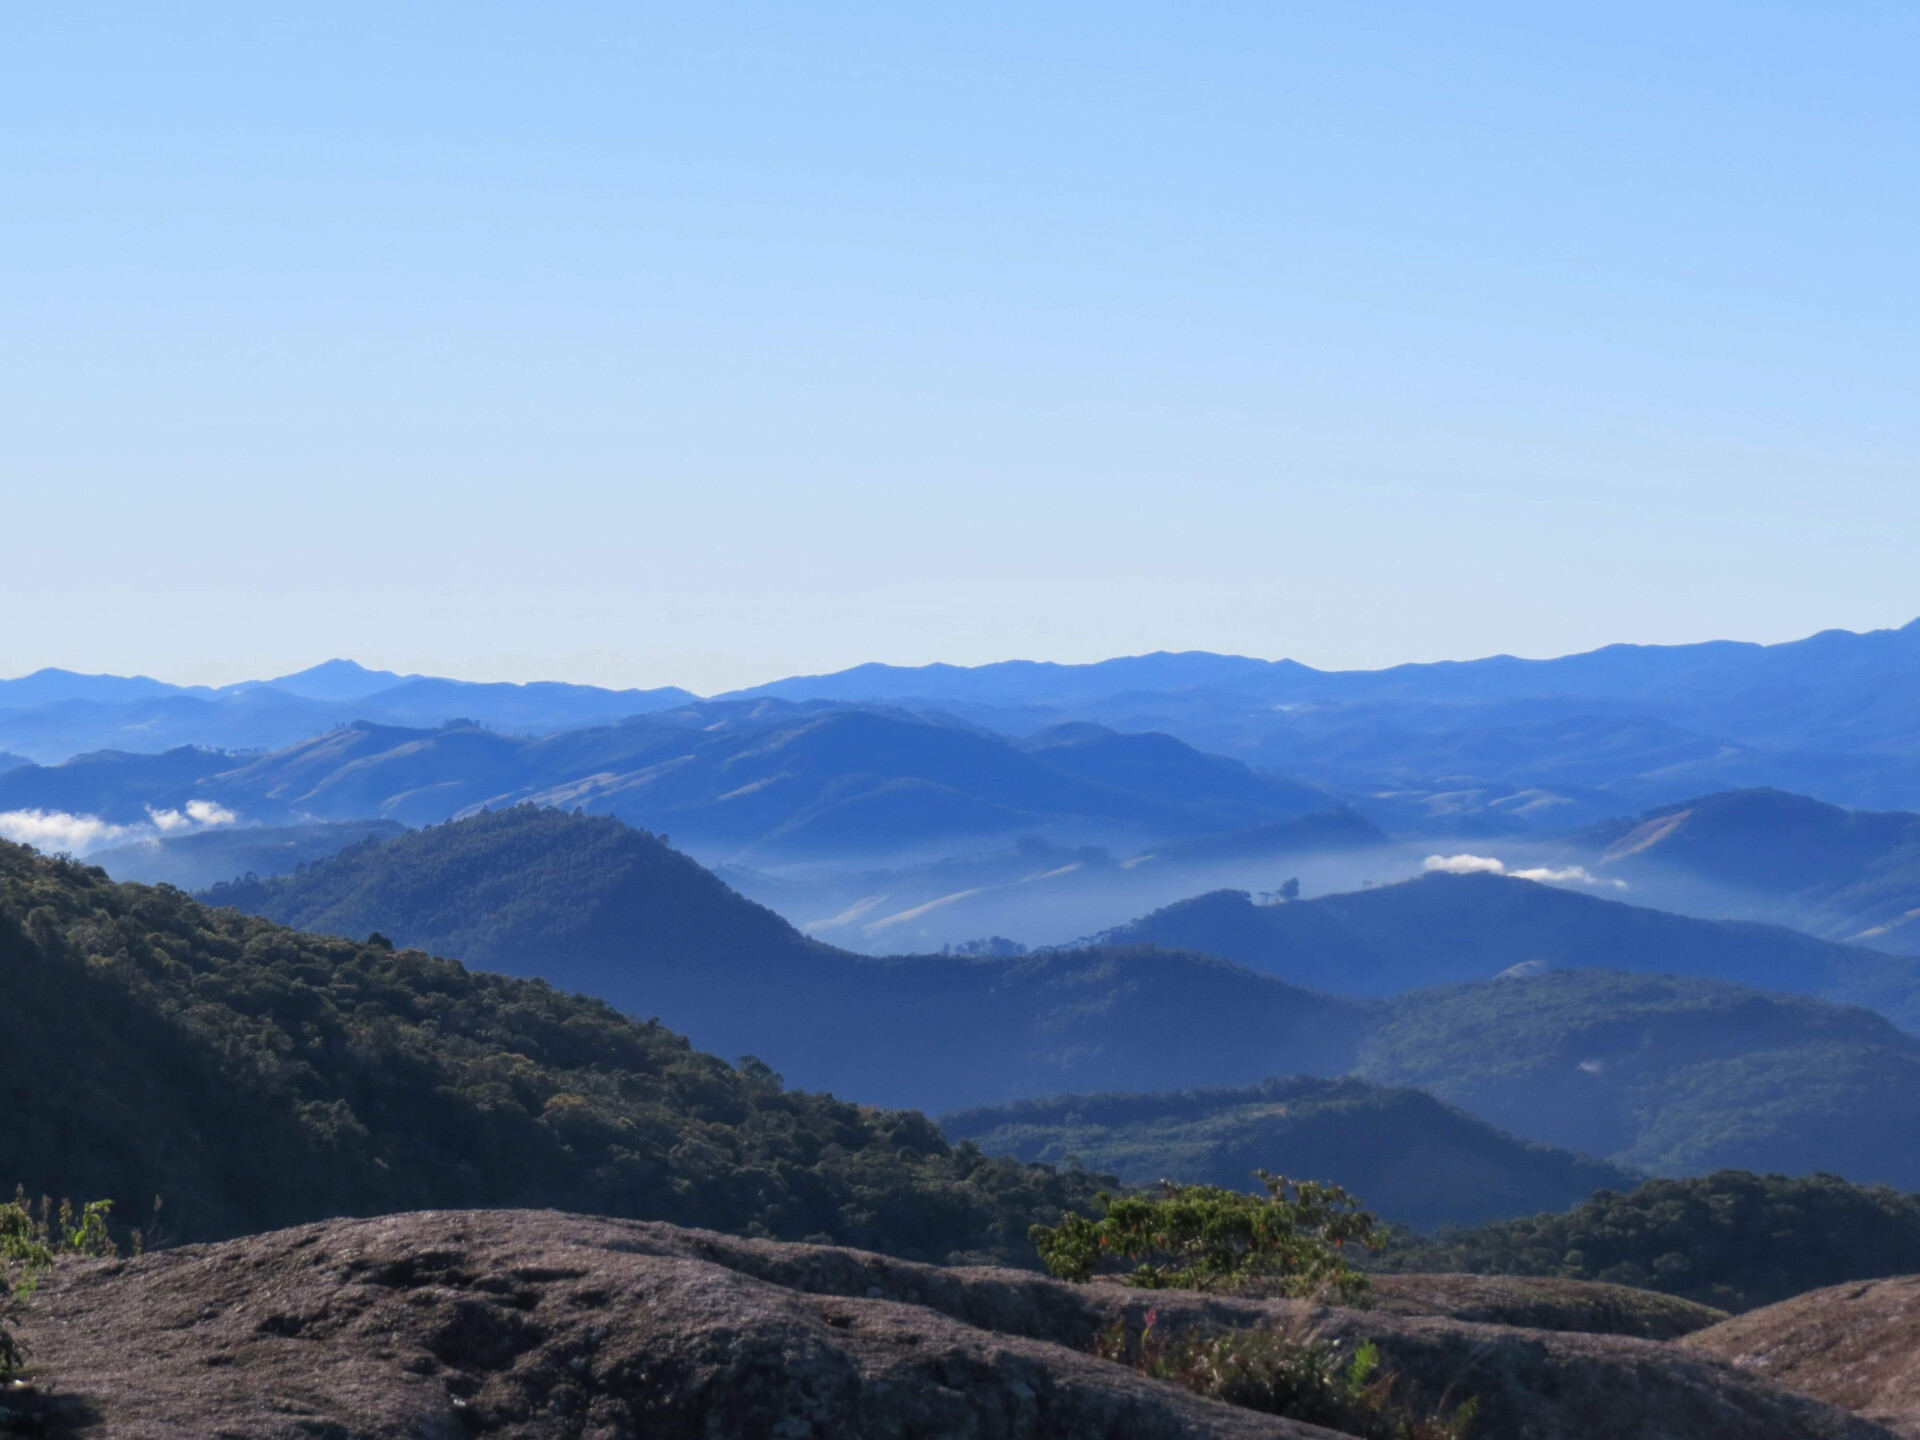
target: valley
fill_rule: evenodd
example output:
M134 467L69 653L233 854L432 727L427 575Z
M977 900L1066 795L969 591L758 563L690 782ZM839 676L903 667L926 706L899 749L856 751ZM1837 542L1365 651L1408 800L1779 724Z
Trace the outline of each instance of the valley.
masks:
M1831 1282L1919 1266L1903 1193L1920 1191L1920 979L1902 933L1917 815L1859 811L1778 790L1724 790L1629 814L1623 769L1554 788L1397 789L1393 773L1343 773L1296 746L1284 771L1093 719L1084 676L942 677L941 709L869 672L855 696L689 698L569 726L561 693L544 734L453 718L422 727L355 718L261 754L202 748L98 751L0 770L0 813L65 860L10 845L0 855L0 950L11 1007L0 1023L0 1077L27 1123L8 1132L0 1157L30 1192L107 1198L166 1244L237 1237L347 1215L532 1206L872 1250L915 1263L1034 1265L1025 1229L1170 1180L1247 1192L1264 1169L1347 1186L1396 1228L1376 1273L1385 1289L1438 1270L1555 1277L1584 1244L1580 1281L1745 1311ZM1606 1204L1670 1207L1659 1186L1764 1184L1824 1174L1841 1190L1771 1203L1859 1210L1870 1237L1783 1280L1734 1233L1718 1269L1679 1268L1671 1234L1609 1254L1580 1239ZM323 667L310 689L385 682L379 714L425 682ZM1246 686L1298 681L1170 657ZM1547 1300L1508 1297L1505 1325L1537 1323ZM1580 1315L1626 1315L1596 1291Z

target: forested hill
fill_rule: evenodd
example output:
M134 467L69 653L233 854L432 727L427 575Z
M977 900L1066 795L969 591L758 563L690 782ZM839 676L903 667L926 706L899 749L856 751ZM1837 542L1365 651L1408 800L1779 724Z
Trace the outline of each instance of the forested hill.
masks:
M593 994L634 1015L655 1016L721 1054L759 1053L799 1083L880 1101L939 1109L1062 1090L1246 1082L1284 1068L1345 1070L1369 1020L1365 1010L1206 957L1141 947L1005 959L929 955L875 959L816 944L660 840L611 819L520 806L356 847L287 878L216 887L205 898L301 926L359 938L377 930L397 942Z
M384 840L370 839L283 877L218 884L202 895L212 905L232 905L299 929L357 938L380 929L396 942L459 958L475 968L537 973L558 985L600 993L621 975L672 971L697 954L703 967L787 968L807 960L823 962L843 953L808 940L775 912L745 899L701 865L654 836L609 817L588 817L523 804Z
M1920 1196L1847 1183L1828 1173L1795 1178L1728 1170L1700 1177L1654 1180L1629 1191L1600 1190L1567 1211L1519 1218L1398 1246L1384 1257L1389 1268L1564 1277L1655 1289L1734 1311L1775 1302L1808 1290L1855 1280L1907 1274L1920 1270Z
M1064 1093L1141 1092L1255 1084L1278 1075L1346 1075L1428 1090L1518 1136L1658 1172L1736 1165L1920 1184L1920 1160L1909 1140L1920 1120L1920 1041L1865 1011L1708 980L1571 969L1365 1000L1319 994L1196 952L1135 945L994 958L929 955L873 959L812 944L657 840L602 819L523 807L424 830L387 845L363 847L279 882L220 893L359 938L376 929L401 944L485 954L489 965L598 995L632 1015L654 1016L720 1055L757 1054L803 1086L936 1112ZM1512 880L1510 893L1555 892Z
M629 1020L603 1003L384 945L306 935L231 909L211 909L170 888L111 883L101 871L0 842L0 1097L0 1180L35 1193L111 1198L137 1224L160 1194L164 1232L179 1239L228 1235L328 1216L430 1208L544 1206L844 1243L937 1260L960 1254L1027 1263L1026 1227L1088 1197L1096 1177L1029 1168L950 1147L926 1118L785 1090L769 1070L700 1053L660 1025Z
M1609 876L1627 877L1638 891L1671 898L1675 909L1707 904L1724 913L1740 911L1792 923L1817 934L1911 954L1920 946L1920 813L1852 811L1778 790L1754 789L1705 795L1566 837L1567 854Z
M1571 1205L1602 1188L1632 1186L1638 1178L1623 1169L1575 1153L1521 1141L1425 1093L1346 1079L1295 1077L1250 1087L1146 1094L1072 1095L942 1115L941 1127L952 1138L974 1140L989 1154L1062 1164L1076 1160L1138 1186L1168 1180L1258 1191L1257 1169L1330 1181L1361 1195L1374 1211L1416 1228L1464 1225Z

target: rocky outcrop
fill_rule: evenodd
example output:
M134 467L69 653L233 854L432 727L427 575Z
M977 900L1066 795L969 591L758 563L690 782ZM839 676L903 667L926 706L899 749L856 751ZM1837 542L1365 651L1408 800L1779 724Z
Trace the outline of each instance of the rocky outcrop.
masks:
M1751 1373L1865 1415L1910 1440L1920 1440L1920 1275L1831 1286L1740 1315L1688 1337L1684 1343L1693 1352L1717 1357Z
M1432 1398L1479 1396L1481 1437L1560 1440L1613 1435L1679 1440L1887 1440L1888 1431L1706 1355L1646 1339L1508 1327L1427 1316L1058 1282L1019 1271L922 1266L846 1249L756 1241L660 1225L539 1212L433 1212L319 1224L226 1243L62 1268L36 1298L24 1326L45 1408L75 1433L101 1440L186 1440L215 1435L312 1440L453 1440L457 1437L792 1437L1032 1437L1045 1440L1327 1436L1330 1432L1205 1400L1088 1354L1097 1333L1157 1311L1159 1328L1280 1326L1333 1341L1375 1340L1385 1360Z
M1505 1326L1671 1340L1726 1320L1726 1312L1680 1298L1619 1285L1542 1277L1410 1273L1373 1276L1371 1308L1382 1313L1412 1316L1436 1316Z

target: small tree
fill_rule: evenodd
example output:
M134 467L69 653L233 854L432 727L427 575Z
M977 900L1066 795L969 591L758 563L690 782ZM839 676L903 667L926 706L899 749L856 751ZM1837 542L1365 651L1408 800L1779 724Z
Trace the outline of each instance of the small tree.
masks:
M1101 1219L1068 1213L1057 1226L1034 1226L1028 1234L1051 1273L1063 1279L1083 1283L1104 1267L1132 1266L1121 1282L1144 1288L1209 1288L1234 1286L1255 1280L1277 1280L1287 1294L1300 1298L1327 1296L1351 1303L1366 1293L1367 1277L1347 1264L1341 1252L1350 1244L1377 1250L1384 1243L1374 1218L1340 1187L1256 1172L1268 1193L1260 1195L1207 1186L1163 1182L1161 1196L1097 1196Z
M0 1206L0 1381L12 1380L24 1359L22 1349L5 1326L6 1312L33 1293L43 1272L61 1255L100 1256L119 1253L106 1225L111 1201L89 1202L77 1214L69 1202L62 1202L56 1213L50 1201L43 1200L36 1218L23 1193L17 1190L15 1200Z
M5 1323L6 1313L20 1299L30 1295L36 1286L40 1272L52 1264L54 1256L23 1199L0 1206L0 1381L13 1379L23 1356Z

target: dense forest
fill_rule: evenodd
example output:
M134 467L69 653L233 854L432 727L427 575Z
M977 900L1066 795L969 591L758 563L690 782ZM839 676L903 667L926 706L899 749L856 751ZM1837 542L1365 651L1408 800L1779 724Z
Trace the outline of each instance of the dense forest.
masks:
M233 911L210 908L171 888L112 883L99 870L0 843L0 1093L9 1121L0 1131L0 1178L36 1193L110 1198L136 1224L160 1195L163 1233L174 1238L217 1238L331 1215L477 1206L542 1206L664 1220L782 1238L819 1238L928 1259L973 1258L1032 1264L1026 1228L1088 1201L1100 1177L986 1159L970 1146L951 1147L927 1118L789 1090L759 1062L724 1063L656 1023L633 1022L602 1003L387 944L316 937Z
M1535 1215L1393 1246L1383 1260L1390 1269L1557 1276L1654 1289L1737 1312L1807 1291L1854 1280L1920 1272L1920 1198L1883 1187L1858 1186L1824 1173L1795 1178L1728 1170L1701 1177L1653 1180L1627 1193L1603 1189L1564 1213Z

